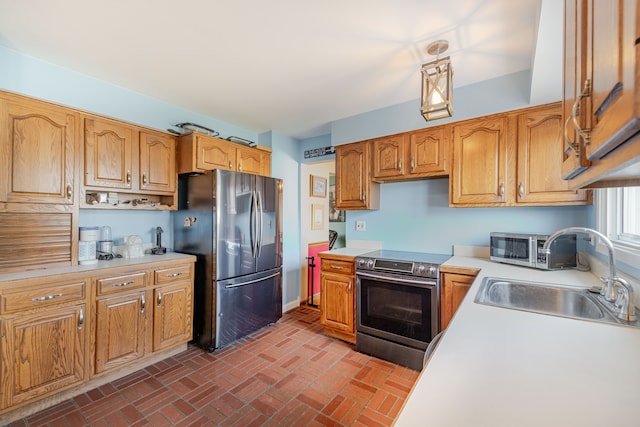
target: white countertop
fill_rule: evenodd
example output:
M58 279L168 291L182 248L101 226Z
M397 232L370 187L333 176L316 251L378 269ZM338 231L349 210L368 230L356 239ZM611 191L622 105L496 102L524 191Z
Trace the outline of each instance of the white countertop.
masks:
M0 282L48 276L60 274L66 274L82 272L89 272L96 271L99 275L99 270L117 267L135 266L150 263L166 262L176 260L195 261L195 256L173 252L167 252L166 254L158 255L153 255L147 254L142 257L132 258L115 258L111 260L99 261L93 264L62 267L42 268L19 272L0 274Z
M450 324L431 360L421 373L394 426L459 427L463 426L512 427L564 426L599 427L617 425L640 426L640 329L538 314L477 304L473 301L483 278L489 276L544 282L589 286L601 283L593 274L572 270L549 272L505 265L475 258L453 257L445 265L477 268L481 270Z

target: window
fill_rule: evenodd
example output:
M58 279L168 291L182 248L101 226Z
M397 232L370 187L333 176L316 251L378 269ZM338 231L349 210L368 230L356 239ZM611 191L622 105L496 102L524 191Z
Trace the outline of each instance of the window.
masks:
M631 265L640 265L640 187L623 187L619 188L602 189L597 191L597 205L596 210L598 230L611 240L616 250L616 258L622 262ZM606 253L606 249L598 247L598 251Z

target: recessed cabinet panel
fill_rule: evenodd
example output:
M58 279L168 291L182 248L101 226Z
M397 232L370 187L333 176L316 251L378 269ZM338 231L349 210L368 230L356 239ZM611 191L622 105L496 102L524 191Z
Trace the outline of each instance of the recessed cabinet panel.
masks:
M6 153L6 157L0 155L0 164L3 176L0 182L0 201L20 203L28 203L73 205L75 190L74 184L77 125L77 115L63 108L26 98L8 97L4 100L0 99L3 127L0 137L0 153Z
M399 135L380 139L372 140L373 150L373 174L374 178L396 177L405 175L405 141L403 135Z
M408 166L410 175L439 176L447 174L446 153L448 146L448 132L450 128L447 126L441 126L411 133L409 137L408 148Z
M141 190L154 191L171 193L175 192L177 175L175 166L176 148L176 142L174 138L167 135L156 134L145 132L140 132L140 172L139 181Z
M133 128L114 122L89 118L85 118L85 185L118 189L132 189L132 148L135 135Z
M506 118L486 118L488 119L477 120L454 126L453 135L453 157L454 165L451 180L451 204L504 203L506 200L506 189L507 123Z
M557 154L563 152L562 118L560 109L554 106L544 109L538 109L518 116L518 161L516 199L517 203L549 203L562 202L569 205L572 201L584 203L587 199L587 190L570 190L568 181L562 180L562 157Z

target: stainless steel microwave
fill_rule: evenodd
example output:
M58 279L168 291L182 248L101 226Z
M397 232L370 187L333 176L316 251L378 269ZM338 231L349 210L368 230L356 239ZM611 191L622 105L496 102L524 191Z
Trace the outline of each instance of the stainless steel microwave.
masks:
M575 234L560 235L551 245L549 254L544 253L542 249L549 235L521 233L493 232L490 235L490 259L494 261L545 270L553 270L575 268L577 261L577 252L576 248L577 238Z

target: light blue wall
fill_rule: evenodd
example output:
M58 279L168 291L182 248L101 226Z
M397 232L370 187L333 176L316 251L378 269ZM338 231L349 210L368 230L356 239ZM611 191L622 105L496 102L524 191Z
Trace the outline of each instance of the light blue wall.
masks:
M426 122L420 114L420 100L416 99L412 101L334 121L331 125L331 142L336 145L433 126L437 126L457 121L526 107L529 103L530 72L524 71L454 89L453 100L453 117Z
M448 192L449 178L401 183L381 184L381 209L376 211L348 211L346 226L347 239L381 241L385 249L452 254L452 245L488 246L490 231L551 233L560 228L570 226L585 226L587 219L587 207L524 207L502 208L449 208L448 203ZM355 231L355 221L366 221L366 232Z
M300 285L301 281L300 270L300 261L302 257L300 250L301 243L300 230L300 191L299 187L300 175L298 158L299 154L299 141L275 132L268 132L260 135L260 139L269 139L273 150L272 155L272 176L283 179L283 277L283 299L285 304L298 300L300 296Z

